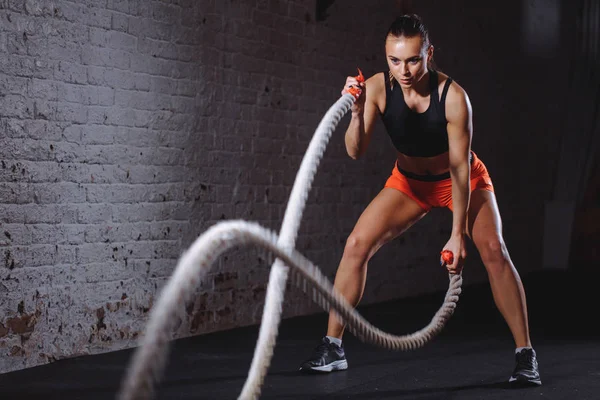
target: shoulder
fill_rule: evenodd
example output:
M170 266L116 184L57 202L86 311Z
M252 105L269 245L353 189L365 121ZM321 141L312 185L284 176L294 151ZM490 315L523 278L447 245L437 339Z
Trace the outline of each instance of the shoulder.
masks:
M385 91L385 79L384 74L383 72L379 72L368 78L365 82L369 89L370 90L376 91L381 90Z
M471 104L467 92L459 83L452 79L446 96L445 105L446 114L448 118L464 116L471 113ZM441 94L450 76L439 72L439 84L440 94Z
M465 89L455 80L451 78L447 75L438 71L439 77L439 84L440 94L448 81L448 79L452 79L448 89L446 100L446 104L450 103L453 104L463 104L469 101L468 95Z

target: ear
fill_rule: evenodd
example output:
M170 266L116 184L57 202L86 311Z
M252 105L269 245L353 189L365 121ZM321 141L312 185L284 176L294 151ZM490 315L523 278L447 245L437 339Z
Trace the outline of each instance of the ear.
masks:
M433 59L434 47L433 45L430 45L427 50L427 63L429 64L432 60Z

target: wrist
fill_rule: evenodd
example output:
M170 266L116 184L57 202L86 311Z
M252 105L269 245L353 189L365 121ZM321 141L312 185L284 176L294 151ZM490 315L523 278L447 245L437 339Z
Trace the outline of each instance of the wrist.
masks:
M363 111L362 109L356 110L353 109L351 113L352 120L353 119L362 119L363 117Z
M451 234L451 237L456 238L463 238L463 237L465 234L465 230L463 229L454 229Z

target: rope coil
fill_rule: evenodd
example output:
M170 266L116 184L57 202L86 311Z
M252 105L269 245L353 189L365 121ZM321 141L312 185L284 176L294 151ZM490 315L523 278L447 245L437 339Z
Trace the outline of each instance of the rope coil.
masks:
M150 400L154 393L154 386L162 376L168 355L172 329L176 319L176 311L183 308L219 256L233 247L251 244L269 251L277 257L271 269L258 339L248 377L238 399L258 399L262 385L271 361L280 323L285 289L290 267L294 268L317 292L316 302L328 312L331 307L347 325L349 330L360 340L389 350L412 350L423 346L441 331L453 313L461 292L462 276L449 274L450 282L443 304L426 327L411 334L400 336L389 334L373 326L358 313L332 285L316 266L294 249L302 215L313 179L327 144L340 119L348 112L355 100L351 94L344 94L328 111L320 122L299 168L285 213L279 236L255 223L243 221L224 221L213 226L195 240L188 250L184 253L151 312L145 335L141 345L137 348L128 368L118 396L118 400Z

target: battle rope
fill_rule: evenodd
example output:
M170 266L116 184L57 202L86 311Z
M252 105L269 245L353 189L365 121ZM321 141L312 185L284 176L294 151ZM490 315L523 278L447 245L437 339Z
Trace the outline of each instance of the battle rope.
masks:
M426 328L409 335L397 336L386 333L374 327L358 314L332 286L316 267L294 250L294 246L302 214L315 173L328 141L339 121L356 100L352 94L344 94L328 111L317 128L297 175L290 197L279 237L256 224L243 221L218 223L202 234L182 256L176 268L151 312L145 336L141 345L136 351L128 369L119 394L119 400L139 400L152 398L155 383L161 378L168 354L171 331L177 315L176 311L184 308L186 302L219 255L231 248L241 244L254 244L273 252L278 258L273 264L267 289L259 337L248 377L239 399L257 399L272 357L280 320L286 283L290 266L296 269L319 293L318 303L327 311L332 307L347 324L349 330L361 340L385 348L395 350L406 350L420 348L439 333L453 313L461 291L462 279L461 275L450 275L450 284L443 304Z

